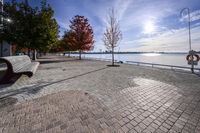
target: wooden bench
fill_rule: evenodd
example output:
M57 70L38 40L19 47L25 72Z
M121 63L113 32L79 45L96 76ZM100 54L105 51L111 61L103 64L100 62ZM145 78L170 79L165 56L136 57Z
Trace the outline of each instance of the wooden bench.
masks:
M11 82L13 77L20 76L23 74L28 76L29 77L33 76L33 73L34 75L39 65L39 62L31 62L31 60L27 55L23 55L21 56L14 56L2 57L0 58L0 62L2 62L6 63L7 67L6 72L0 80L0 83L7 83Z

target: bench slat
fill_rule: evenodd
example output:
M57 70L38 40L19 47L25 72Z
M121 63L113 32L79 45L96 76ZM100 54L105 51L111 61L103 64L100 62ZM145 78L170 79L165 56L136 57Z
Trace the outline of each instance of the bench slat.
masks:
M31 60L27 55L24 55L20 56L16 56L2 57L1 56L0 61L5 62L7 65L7 71L5 75L2 79L4 81L11 79L13 76L18 75L24 74L30 77L34 74L35 74L36 71L39 65L39 62L31 62Z

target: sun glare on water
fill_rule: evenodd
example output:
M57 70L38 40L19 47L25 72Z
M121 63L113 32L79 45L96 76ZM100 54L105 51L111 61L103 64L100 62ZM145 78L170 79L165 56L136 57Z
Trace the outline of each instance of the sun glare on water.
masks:
M161 54L157 53L146 53L141 55L148 56L159 56Z

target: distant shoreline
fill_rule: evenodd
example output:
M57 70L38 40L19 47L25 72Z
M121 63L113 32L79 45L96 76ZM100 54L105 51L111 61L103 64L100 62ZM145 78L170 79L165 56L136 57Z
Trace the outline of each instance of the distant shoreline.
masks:
M151 53L158 54L188 54L188 52L114 52L114 54L153 54ZM84 52L81 54L111 54L111 52ZM79 54L79 52L63 52L66 54L70 53L71 54ZM199 54L200 54L200 52L196 52Z

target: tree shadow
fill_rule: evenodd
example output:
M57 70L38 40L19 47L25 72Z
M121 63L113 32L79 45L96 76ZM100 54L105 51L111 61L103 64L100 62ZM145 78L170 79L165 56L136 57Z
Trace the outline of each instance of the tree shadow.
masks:
M187 71L179 69L172 69L172 71L179 73L187 74L192 75L200 76L200 73L196 72L192 73L191 71Z
M11 105L15 105L13 104L17 103L17 98L9 97L5 97L7 98L1 98L0 101L0 109L3 108L8 107L6 106L10 106L11 108L9 108L8 112L13 110L12 109L13 106Z
M173 68L169 69L171 68L158 67L154 66L154 67L146 65L141 66L143 65L139 66L137 65L135 66L146 68L154 68L159 70L172 71L176 73L180 73L184 74L195 75L200 77L200 70L199 72L195 71L193 74L191 71L189 71L182 69L177 68Z
M72 79L87 75L93 73L103 70L107 69L109 67L103 67L105 68L101 68L96 70L91 71L81 74L77 75L64 79L52 82L48 83L50 82L46 82L46 84L42 83L35 85L27 87L24 87L20 89L15 90L11 90L3 92L0 92L0 99L4 99L8 97L14 96L18 94L26 93L31 94L35 94L39 92L39 91L45 87L58 83Z
M106 65L109 67L120 67L120 65L119 65L113 64L115 65Z
M44 64L55 63L68 62L73 62L78 60L80 59L73 59L71 60L50 60L40 61L39 60L40 64Z
M200 77L200 73L193 73L197 76Z

